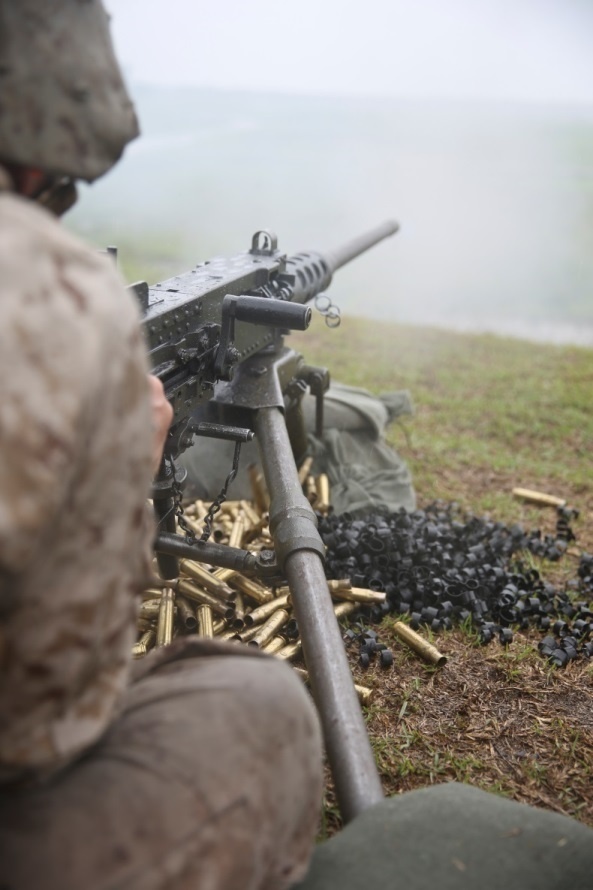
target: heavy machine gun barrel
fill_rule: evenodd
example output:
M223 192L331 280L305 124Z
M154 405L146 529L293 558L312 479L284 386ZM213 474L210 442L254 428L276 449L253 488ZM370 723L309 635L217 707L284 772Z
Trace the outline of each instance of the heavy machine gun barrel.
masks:
M399 229L399 224L394 221L387 221L366 233L353 239L346 244L324 255L327 264L332 274L338 269L345 265L381 241L390 236L397 233Z

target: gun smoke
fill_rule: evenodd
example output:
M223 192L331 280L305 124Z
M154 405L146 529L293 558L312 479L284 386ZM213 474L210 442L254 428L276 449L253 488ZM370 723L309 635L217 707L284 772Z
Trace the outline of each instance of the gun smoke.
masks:
M124 271L131 278L162 279L214 254L232 254L248 247L252 231L267 226L277 231L280 247L290 254L307 233L313 244L328 249L379 219L396 216L403 229L389 249L369 256L343 274L331 295L347 314L467 330L484 330L549 341L593 345L593 264L588 247L593 216L593 185L589 162L593 148L593 111L580 107L369 98L302 97L145 86L135 92L144 134L113 173L92 188L69 218L70 225L100 244L119 243Z

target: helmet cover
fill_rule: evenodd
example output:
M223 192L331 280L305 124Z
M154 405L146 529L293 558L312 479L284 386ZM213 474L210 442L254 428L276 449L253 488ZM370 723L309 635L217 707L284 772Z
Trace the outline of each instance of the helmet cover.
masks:
M100 0L0 0L0 159L10 162L38 167L50 172L91 181L104 173L119 159L126 144L139 133L133 105L127 94L111 43L108 18Z

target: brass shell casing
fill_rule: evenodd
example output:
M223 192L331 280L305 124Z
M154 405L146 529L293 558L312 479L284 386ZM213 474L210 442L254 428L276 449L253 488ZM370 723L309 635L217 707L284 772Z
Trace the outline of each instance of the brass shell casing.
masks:
M176 596L176 602L178 613L178 620L187 630L194 631L197 626L197 620L195 610L187 599L181 595Z
M213 577L224 583L235 574L236 569L222 568L214 570Z
M339 603L334 606L334 613L338 619L342 617L346 616L354 612L359 608L359 604L355 602L348 601L344 601Z
M260 623L264 621L277 610L288 605L289 594L287 593L272 600L254 609L245 615L245 622L247 626L252 626Z
M192 531L196 536L200 536L203 531L203 525L202 521L194 517L189 516L184 513L184 517L186 522ZM181 529L178 524L178 529L180 533L183 533Z
M146 618L139 617L137 621L137 630L139 634L142 634L149 630L153 627L153 623L154 619Z
M265 588L253 580L249 579L238 573L234 573L228 580L229 585L240 591L252 599L260 605L267 603L274 599L274 595L271 590Z
M248 521L252 526L256 526L260 525L263 521L263 517L259 515L249 502L245 500L241 500L240 505L241 509L243 510Z
M175 595L173 589L167 587L163 592L161 599L158 620L156 638L156 646L160 647L171 644L173 633L174 609L175 604L174 599Z
M187 597L191 600L201 604L209 605L214 613L226 619L231 620L235 617L235 610L232 602L224 602L218 599L209 592L191 581L184 579L180 579L178 587L179 592Z
M144 633L132 648L132 654L134 658L138 658L144 655L153 647L156 640L156 631L151 628Z
M348 577L343 579L333 579L328 581L328 587L330 591L337 591L348 590L352 589L352 582Z
M327 513L330 508L330 493L329 480L327 474L321 474L316 478L317 494L318 496L316 504L316 509L322 513Z
M316 505L318 498L318 493L316 484L315 477L310 475L305 478L304 491L305 495L309 501L312 505Z
M306 480L310 473L313 462L313 456L308 456L310 457L306 457L298 471L298 479L302 487L304 485Z
M236 627L239 627L239 621L242 629L245 625L245 606L243 598L243 594L239 592L237 595L235 602L235 618L232 624Z
M280 609L271 615L249 642L250 646L263 646L275 636L277 632L289 619L289 613L284 609Z
M565 506L566 500L559 497L532 490L520 488L514 488L512 491L513 496L518 499L524 500L531 503L542 506L555 506L553 507Z
M139 610L139 618L154 618L158 616L162 597L151 599L141 603Z
M279 636L274 636L266 645L262 647L262 650L269 654L273 654L277 653L286 646L286 641L283 637Z
M447 661L447 657L436 648L403 622L396 622L393 627L395 634L410 648L426 661L439 667L444 665Z
M301 651L302 644L300 639L293 643L289 644L282 649L276 653L276 657L285 660L291 660L298 655Z
M222 581L198 563L187 559L181 559L179 564L182 571L192 579L198 582L200 586L204 588L214 596L220 600L227 601L234 599L233 591Z
M244 643L249 643L259 632L262 627L258 625L254 625L235 632L238 638Z
M248 472L254 500L261 514L268 511L270 502L269 495L266 488L262 472L255 464L248 465Z
M196 615L198 626L198 632L200 636L210 638L214 637L214 632L213 615L211 607L205 604L203 604L196 607Z
M229 546L239 548L240 549L247 524L245 514L241 511L234 521L229 536Z
M165 587L170 586L174 586L169 582L163 581L163 586L163 588L157 588L157 587L146 588L141 594L141 600L145 601L153 599L159 599L162 593L162 589Z
M353 588L349 590L345 589L334 589L330 591L332 596L339 599L364 604L383 604L386 600L386 593L382 592L359 588Z
M356 684L353 684L361 705L367 705L371 703L374 693L373 689ZM300 668L294 668L295 673L302 678L305 683L309 684L309 675L307 670Z
M236 629L230 628L221 633L217 635L217 639L223 641L228 641L235 640L240 641L240 637Z
M348 597L341 595L343 591L348 591L352 589L352 585L350 579L338 579L336 580L331 580L327 581L328 588L331 594L334 595L334 593L344 599ZM278 596L287 594L290 598L290 588L286 585L282 585L276 589L276 593Z

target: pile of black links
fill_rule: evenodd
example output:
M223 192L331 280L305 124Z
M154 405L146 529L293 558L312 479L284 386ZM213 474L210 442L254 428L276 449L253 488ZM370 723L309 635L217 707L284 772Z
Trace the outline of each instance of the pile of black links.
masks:
M581 554L577 577L562 590L545 581L525 559L525 551L552 561L559 560L575 537L570 524L579 514L571 508L558 508L556 535L544 535L538 530L526 532L519 524L513 526L463 513L457 505L438 502L411 513L370 514L361 519L348 514L319 516L319 529L327 551L327 578L350 577L353 586L385 591L387 602L371 609L372 618L378 620L388 612L409 615L412 628L427 626L436 632L470 621L484 644L497 637L505 645L513 640L513 627L524 629L534 625L546 635L538 646L542 655L560 667L578 656L593 657L593 554Z

